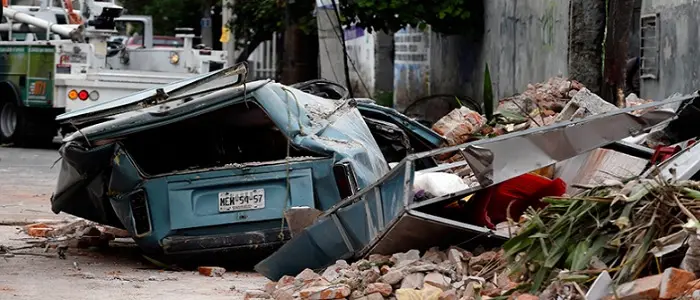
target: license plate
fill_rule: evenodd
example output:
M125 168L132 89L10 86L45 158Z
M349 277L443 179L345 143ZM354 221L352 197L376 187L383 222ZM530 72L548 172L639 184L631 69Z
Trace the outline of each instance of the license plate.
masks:
M219 212L228 212L250 210L263 209L265 206L265 196L264 189L257 189L253 190L236 191L226 192L219 192Z

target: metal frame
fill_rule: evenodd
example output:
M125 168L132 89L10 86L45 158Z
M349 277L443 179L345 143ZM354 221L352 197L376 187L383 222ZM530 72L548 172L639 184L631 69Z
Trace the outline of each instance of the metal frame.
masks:
M417 210L429 205L457 199L506 180L579 155L666 123L675 118L676 113L662 110L654 110L639 116L629 114L634 111L698 98L698 92L688 96L673 97L667 100L601 114L575 121L569 121L451 147L410 155L379 180L356 194L338 203L319 217L315 223L308 227L273 254L258 264L254 269L275 281L283 275L295 274L306 268L323 268L339 259L354 257L359 258L371 253L388 249L405 252L398 238L409 234L401 222L420 222L435 229L437 223L444 227L457 228L467 236L493 236L505 240L506 236L500 235L488 229L424 213ZM477 176L481 186L415 203L413 192L414 160L452 152L460 152ZM380 210L364 205L374 197ZM426 234L426 239L435 237L431 234ZM381 243L384 247L376 248Z

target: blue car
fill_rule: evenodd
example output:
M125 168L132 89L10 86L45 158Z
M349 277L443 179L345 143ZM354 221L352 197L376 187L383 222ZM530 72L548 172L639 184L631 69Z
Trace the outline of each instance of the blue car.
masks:
M389 162L398 162L408 154L437 148L443 144L443 138L424 126L388 108L377 105L371 101L309 91L313 83L288 86L268 80L245 82L246 65L237 65L232 67L61 115L56 119L74 132L64 138L60 153L63 159L56 191L51 201L54 213L63 212L104 224L126 229L144 251L150 253L179 254L229 250L248 250L278 247L290 238L290 229L284 218L285 213L296 208L324 211L373 183L389 172ZM425 160L423 167L435 166L435 160Z

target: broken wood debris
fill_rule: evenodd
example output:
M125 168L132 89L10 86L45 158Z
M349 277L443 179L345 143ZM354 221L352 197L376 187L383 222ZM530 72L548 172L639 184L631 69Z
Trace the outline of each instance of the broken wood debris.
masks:
M63 223L55 223L45 222L29 224L22 227L22 231L32 237L21 239L28 245L19 247L9 247L0 245L0 254L7 258L17 255L24 255L50 257L66 258L66 252L70 248L108 247L110 242L115 240L115 238L124 238L129 236L125 230L97 224L83 219L80 219L67 224ZM36 249L44 249L43 253L24 251L20 252L18 251ZM50 249L54 249L57 253L47 253Z

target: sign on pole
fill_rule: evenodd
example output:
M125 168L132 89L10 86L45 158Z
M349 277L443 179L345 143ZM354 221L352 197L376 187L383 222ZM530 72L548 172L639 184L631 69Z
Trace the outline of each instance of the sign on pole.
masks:
M211 18L202 18L200 21L200 27L203 28L210 28L212 23L212 22Z

